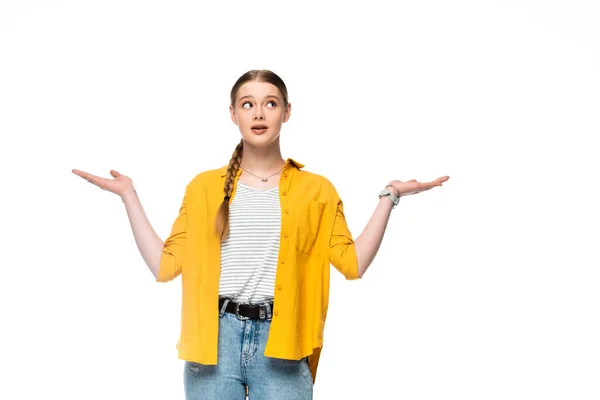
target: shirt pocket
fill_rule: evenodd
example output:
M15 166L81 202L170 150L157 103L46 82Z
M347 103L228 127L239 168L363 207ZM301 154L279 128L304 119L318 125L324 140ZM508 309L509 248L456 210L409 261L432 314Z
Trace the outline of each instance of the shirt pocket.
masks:
M296 240L295 242L297 251L305 254L309 254L315 252L319 249L314 247L321 228L325 208L326 204L315 200L308 200L303 203L298 211L296 222Z

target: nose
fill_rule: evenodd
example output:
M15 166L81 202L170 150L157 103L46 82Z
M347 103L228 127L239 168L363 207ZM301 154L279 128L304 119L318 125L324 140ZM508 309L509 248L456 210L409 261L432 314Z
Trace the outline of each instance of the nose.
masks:
M264 116L263 111L260 107L255 107L254 110L254 120L264 120Z

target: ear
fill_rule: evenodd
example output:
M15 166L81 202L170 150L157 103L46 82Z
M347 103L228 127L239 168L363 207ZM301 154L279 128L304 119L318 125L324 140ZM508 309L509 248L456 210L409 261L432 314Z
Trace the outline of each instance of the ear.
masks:
M291 103L288 103L288 104L284 113L284 115L283 122L287 122L289 119L291 115Z
M235 114L235 111L233 106L231 105L229 106L230 112L230 114L232 122L236 125L238 125L237 118Z

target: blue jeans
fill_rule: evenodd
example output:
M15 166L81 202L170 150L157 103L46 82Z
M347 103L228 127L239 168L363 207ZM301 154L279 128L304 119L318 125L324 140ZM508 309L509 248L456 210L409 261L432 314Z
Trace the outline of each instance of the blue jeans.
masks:
M224 312L219 316L218 360L217 365L205 365L193 362L184 361L184 387L186 400L246 400L246 386L248 386L248 400L312 400L313 392L313 385L307 357L300 360L290 360L265 357L264 352L271 324L270 314L265 320L254 319L242 320L235 315Z

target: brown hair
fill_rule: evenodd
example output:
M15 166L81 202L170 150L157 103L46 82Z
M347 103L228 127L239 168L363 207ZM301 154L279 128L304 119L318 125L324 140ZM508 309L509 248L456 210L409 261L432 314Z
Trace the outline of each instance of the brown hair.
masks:
M218 210L215 226L217 233L221 240L225 240L229 233L229 202L233 189L234 179L241 164L243 152L243 138L235 149L229 162L224 187L224 198ZM282 79L276 74L269 70L250 70L244 74L236 81L231 90L230 97L231 105L235 107L236 96L241 86L246 83L252 81L264 82L272 84L278 88L283 97L284 106L287 107L288 103L288 95L286 86Z

